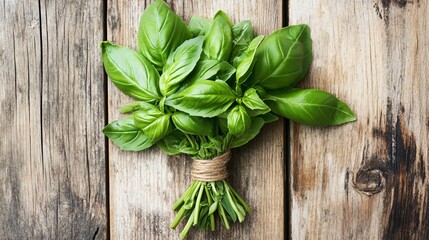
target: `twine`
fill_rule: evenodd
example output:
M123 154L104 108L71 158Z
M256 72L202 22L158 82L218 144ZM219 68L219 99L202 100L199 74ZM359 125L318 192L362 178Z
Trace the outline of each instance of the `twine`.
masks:
M192 164L192 168L191 175L193 180L197 180L206 182L210 182L219 181L228 178L227 164L231 157L231 153L232 152L228 151L223 154L215 157L215 158L208 160L204 160L194 159Z

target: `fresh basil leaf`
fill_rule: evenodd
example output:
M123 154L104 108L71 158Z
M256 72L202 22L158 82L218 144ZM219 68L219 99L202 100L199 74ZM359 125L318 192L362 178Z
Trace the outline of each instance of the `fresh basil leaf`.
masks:
M226 197L223 197L221 203L224 208L227 212L232 221L235 222L237 221L237 216L229 201Z
M220 10L218 11L217 11L213 18L214 20L217 17L222 17L226 22L231 29L232 29L233 25L233 24L229 17L224 11Z
M217 122L220 129L223 134L227 134L228 133L227 118L225 118L217 117Z
M122 107L121 107L120 111L122 114L135 112L139 110L151 109L154 108L156 109L154 105L142 101L138 101L136 102L132 102L134 103L127 104Z
M357 120L355 115L346 104L339 100L333 95L322 90L310 89L292 89L287 91L282 90L270 92L270 100L266 101L266 102L271 108L273 112L284 117L296 122L307 125L327 126L328 125L337 125Z
M222 152L223 136L217 135L213 137L208 136L210 144L211 144L211 149L215 150L219 153L220 152Z
M134 120L137 127L143 129L158 119L165 115L162 111L161 111L155 106L151 104L146 104L139 105L139 110L134 112L133 115Z
M201 156L205 156L204 159L213 157L219 154L215 154L218 153L222 151L222 141L217 141L215 142L211 140L202 144L201 143L199 154ZM204 150L208 150L210 151L205 151L204 153Z
M133 117L136 126L143 130L144 134L153 142L157 141L166 135L171 131L170 118L170 114L165 114L156 107L152 105L146 103L140 110L133 113Z
M262 101L254 88L249 88L244 94L242 98L242 101L244 105L252 110L262 110L259 112L263 113L266 113L270 111L270 108Z
M253 39L254 38L253 27L251 21L247 20L239 22L232 27L232 51L229 60L231 63L237 57L243 53L248 47L248 46Z
M244 132L244 134L240 136L233 138L233 139L230 145L230 148L236 148L244 145L257 136L261 129L265 123L265 122L262 118L256 117L251 119L251 124L248 130Z
M236 99L236 95L224 81L220 81L200 80L182 91L172 95L166 99L165 104L194 116L209 117L214 117L226 111Z
M193 72L189 77L188 83L193 83L199 80L222 80L227 81L235 72L235 68L226 61L212 60L204 60L199 62L198 62Z
M279 89L293 86L299 81L303 79L309 68L312 60L312 51L310 33L308 25L299 25L291 26L278 30L267 37L261 44L256 52L256 62L253 69L254 74L252 79L245 84L251 86L258 84L267 89Z
M159 85L162 95L168 96L175 92L179 88L178 84L184 80L188 74L192 72L200 57L202 50L202 45L205 37L198 37L186 41L175 50L169 57L163 69L163 73L161 76Z
M279 117L271 113L265 113L267 114L259 115L260 119L261 118L266 122L264 123L269 123L277 121L279 118Z
M266 110L259 110L257 109L253 110L249 108L246 105L245 107L247 112L250 117L254 117L263 115L270 112L271 111L270 109Z
M215 16L211 25L205 36L205 40L203 48L203 54L205 59L216 60L223 60L228 61L232 48L232 34L231 30L230 21L226 14L221 11L219 11Z
M130 117L123 119L114 121L109 124L105 127L104 126L103 132L108 138L112 140L114 144L118 146L121 149L127 151L141 151L146 149L152 146L154 144L144 135L143 131L136 126L132 117Z
M125 94L130 96L138 100L149 102L153 102L160 99L160 96L158 92L158 87L159 75L157 71L143 56L131 49L113 44L105 41L101 43L102 53L102 58L106 72L114 84L119 89Z
M259 45L262 41L264 37L262 34L251 41L251 43L249 44L247 49L238 57L234 59L234 67L237 69L236 74L236 81L239 85L245 82L248 78L252 72L253 67L255 63L255 54Z
M224 118L226 119L228 115L235 106L233 105L231 105L228 109L221 114L220 114L216 117Z
M204 61L199 61L193 71L181 85L177 91L181 91L194 83L199 80L221 80L226 81L231 78L231 77L235 72L235 68L226 61L212 60L202 60Z
M197 16L193 16L190 21L188 26L190 31L194 37L199 36L204 36L205 34L209 29L212 23L212 21L208 19L201 17Z
M138 33L138 44L140 52L160 71L167 61L168 56L179 46L186 40L193 36L181 18L175 14L165 2L161 0L157 0L149 5L143 13L141 17Z
M264 88L260 86L256 85L256 86L251 87L254 88L256 91L258 95L258 97L259 95L261 99L265 101L266 100L270 97L269 96Z
M251 124L251 120L244 107L239 105L235 106L228 115L227 120L227 124L230 135L231 134L235 136L239 136L243 134L250 126Z
M197 116L190 116L189 114L181 112L175 112L172 116L172 120L177 129L178 129L183 132L189 134L206 136L214 134L213 133L214 119L212 118L205 118Z
M174 155L182 153L187 154L193 155L197 154L198 150L194 148L186 137L183 133L176 129L156 143L159 148L169 155Z
M143 131L150 141L155 142L161 139L171 132L172 128L171 129L170 119L170 115L163 115L148 125L144 128L143 127Z

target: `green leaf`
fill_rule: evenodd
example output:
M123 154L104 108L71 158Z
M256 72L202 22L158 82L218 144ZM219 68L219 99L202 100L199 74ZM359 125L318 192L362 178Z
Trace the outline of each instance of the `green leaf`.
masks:
M248 47L248 46L253 39L254 38L253 27L251 21L247 20L239 22L232 27L232 51L229 60L231 63L237 57L243 53Z
M242 100L243 104L252 110L262 110L259 112L266 113L270 111L270 108L262 101L254 88L249 88L244 94L242 98Z
M154 144L144 135L143 131L136 126L132 117L130 117L123 119L114 121L109 124L103 129L103 133L117 145L121 149L127 151L141 151L146 149L152 146Z
M170 119L170 115L162 112L156 107L152 105L148 104L143 106L140 110L133 113L133 118L135 122L136 126L143 130L144 134L153 142L157 141L168 134L171 130Z
M209 208L207 206L203 206L200 202L201 209L199 215L199 217L197 223L198 223L201 230L205 230L203 229L205 228L207 223L208 215Z
M161 111L155 106L151 104L145 103L139 105L139 110L134 112L133 116L136 126L142 129L143 129L153 122L157 119L165 115L162 111Z
M199 80L220 80L227 81L235 72L235 68L226 61L212 60L205 60L198 62L192 73L188 77L181 85L177 91L181 91L186 88L193 84Z
M245 84L251 86L258 84L267 89L279 89L293 86L299 81L303 79L309 68L312 60L312 51L310 33L310 29L306 24L291 26L278 30L267 37L261 44L256 52L256 62L253 69L254 76Z
M202 50L202 46L204 39L203 37L198 37L186 41L175 50L169 57L163 69L163 73L161 77L159 85L162 95L166 96L170 95L175 92L179 88L178 84L184 80L192 71L197 63L200 57Z
M125 106L121 107L120 112L123 114L127 113L131 113L139 110L150 109L155 108L156 109L154 105L141 101L137 101L132 103L124 105Z
M292 89L288 91L281 90L270 92L269 95L271 100L265 101L271 108L273 112L284 117L296 122L307 125L315 125L320 126L333 125L337 125L357 120L356 117L346 104L339 100L333 95L322 90L308 89Z
M215 16L211 25L205 36L205 40L203 48L203 54L205 59L216 60L223 60L228 61L232 48L232 34L231 30L230 21L226 14L221 11L219 11Z
M244 145L257 136L261 129L265 123L265 122L262 118L256 117L251 119L251 124L248 130L244 132L244 134L240 136L233 139L231 143L230 148L236 148Z
M197 16L193 16L190 21L188 26L190 31L194 37L199 36L203 36L209 29L212 23L212 21L208 19L201 17Z
M194 82L198 80L222 80L227 81L235 72L235 68L227 62L226 61L212 60L205 60L198 62L198 63L196 67L195 66L194 72L190 78L190 82Z
M230 216L234 223L235 222L237 221L237 216L231 205L230 201L225 197L223 197L221 203L223 207L224 207L228 214Z
M189 134L207 136L213 134L214 119L212 118L205 118L197 116L190 116L189 114L181 112L175 112L172 116L172 120L177 129L178 129L183 132Z
M174 155L182 153L187 154L193 155L197 154L198 150L199 149L195 149L183 133L178 130L175 130L160 140L156 143L159 148L169 155Z
M161 139L167 135L171 132L170 115L164 115L158 118L143 129L143 131L152 142L155 142Z
M131 49L113 44L105 41L101 43L102 53L102 58L106 72L114 84L119 89L125 94L130 96L138 100L149 102L153 102L160 99L160 96L158 92L158 87L159 75L157 71L143 56Z
M253 67L255 63L255 54L259 45L262 41L264 37L265 36L261 35L252 40L247 49L238 57L234 59L234 65L237 69L236 76L237 84L241 84L245 82L248 78L252 72Z
M229 133L235 136L239 136L243 134L250 126L251 124L251 120L244 107L239 105L235 106L228 115L227 120L228 129Z
M271 110L270 109L266 110L259 110L257 109L253 110L244 105L249 116L252 117L259 116L269 113Z
M230 19L229 17L224 11L220 10L219 11L218 10L213 18L214 19L218 17L222 17L226 22L230 28L231 30L233 26L233 24Z
M202 143L200 146L200 150L198 154L198 157L201 159L210 159L216 157L222 150L222 141L213 142L212 139L211 140L205 143Z
M210 206L209 210L209 213L208 214L210 215L214 213L217 209L218 205L218 201L217 201L213 202L214 203Z
M228 132L227 118L225 118L217 117L217 122L219 127L223 134L227 134Z
M209 117L214 117L226 111L236 99L236 95L224 81L220 81L200 80L183 90L167 98L165 104L194 116Z
M279 117L271 113L265 113L267 114L259 115L260 119L261 118L266 122L264 123L269 123L277 121L279 118Z
M141 17L138 33L138 44L140 52L159 70L161 70L167 61L168 56L179 46L186 40L193 36L181 18L175 14L165 2L161 0L157 0L148 6Z
M213 136L215 137L208 136L209 141L208 146L208 148L216 151L217 155L221 154L219 153L226 151L222 149L223 140L223 136L219 135Z

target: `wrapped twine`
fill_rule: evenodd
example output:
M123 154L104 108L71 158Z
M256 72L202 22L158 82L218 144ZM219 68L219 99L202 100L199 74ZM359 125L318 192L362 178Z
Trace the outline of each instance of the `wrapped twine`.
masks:
M192 179L200 181L209 182L219 181L228 178L227 164L231 157L231 153L232 152L228 151L223 154L215 157L215 158L208 160L194 159L192 165L192 169L191 173Z

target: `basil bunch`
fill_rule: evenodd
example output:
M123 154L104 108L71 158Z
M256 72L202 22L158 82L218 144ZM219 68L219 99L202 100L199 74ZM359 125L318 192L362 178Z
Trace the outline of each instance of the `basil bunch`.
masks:
M280 29L267 37L261 36L255 37L251 21L244 21L234 24L224 12L219 11L212 20L194 16L187 25L181 18L174 13L164 1L158 0L147 7L141 18L138 34L138 52L109 42L101 42L102 57L106 72L117 88L138 101L122 107L121 113L130 113L128 117L114 121L103 129L104 134L123 150L134 151L141 151L156 145L168 155L187 154L196 159L210 159L247 143L259 133L264 124L275 121L281 116L302 124L323 126L341 124L356 120L355 116L348 106L331 94L320 90L295 88L296 84L303 79L309 68L312 58L310 31L308 25L296 25ZM231 221L243 221L250 208L225 180L214 182L194 181L181 198L172 207L179 212L171 227L175 228L182 219L188 218L188 222L180 235L181 239L186 236L191 226L215 229L214 214L219 215L223 224L229 229Z

